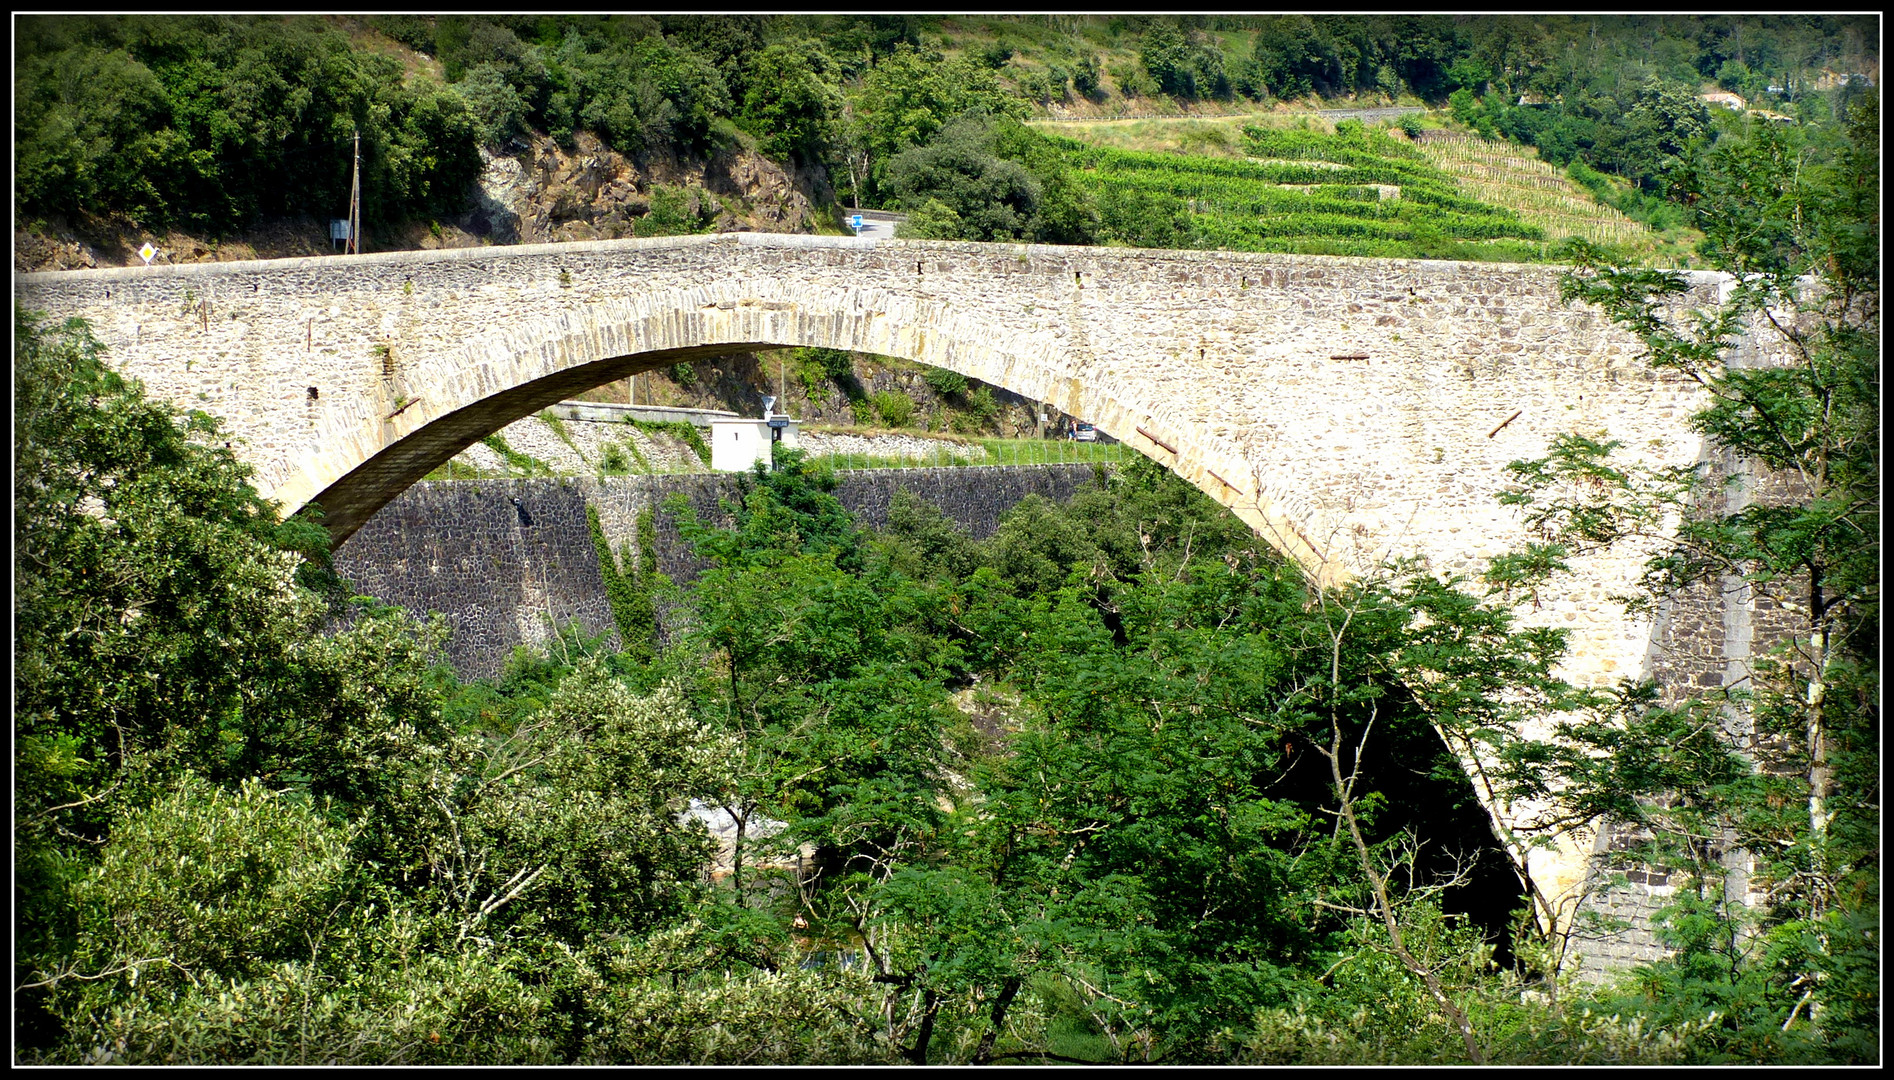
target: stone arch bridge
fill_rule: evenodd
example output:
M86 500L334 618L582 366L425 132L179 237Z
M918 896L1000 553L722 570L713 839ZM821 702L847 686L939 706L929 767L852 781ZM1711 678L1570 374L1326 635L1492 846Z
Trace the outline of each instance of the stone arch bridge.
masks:
M1320 581L1337 581L1390 555L1419 555L1437 572L1467 572L1523 539L1515 515L1495 502L1507 461L1541 454L1559 431L1606 431L1655 464L1694 464L1705 449L1685 423L1696 404L1692 386L1644 368L1636 342L1593 311L1559 302L1558 267L740 234L21 275L15 299L26 307L89 319L115 367L166 399L222 416L263 491L289 512L316 501L338 541L403 490L479 438L581 390L686 358L770 346L820 346L897 356L945 368L1053 404L1163 463L1225 505ZM1630 584L1642 555L1589 560L1529 618L1573 630L1568 676L1593 685L1651 673L1654 623L1628 619L1605 599ZM1584 872L1578 837L1562 853L1533 855L1534 875L1550 893L1572 892ZM1713 303L1719 285L1704 277L1685 302ZM1493 807L1503 827L1517 812Z

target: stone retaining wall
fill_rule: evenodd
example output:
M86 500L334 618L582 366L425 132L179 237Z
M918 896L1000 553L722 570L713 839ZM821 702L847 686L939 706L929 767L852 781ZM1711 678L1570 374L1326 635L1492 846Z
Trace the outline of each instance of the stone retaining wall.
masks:
M552 627L576 622L589 634L606 634L616 643L616 630L585 516L585 490L568 480L504 479L419 483L369 519L362 529L334 553L336 570L354 589L422 616L440 612L451 630L448 659L465 678L495 675L516 646L548 641Z
M548 641L551 627L576 622L587 634L617 636L585 513L588 502L598 510L602 530L614 550L636 549L638 516L652 510L659 570L680 584L689 584L702 568L679 533L677 516L665 504L680 495L705 523L723 523L721 500L737 495L741 479L728 473L595 478L444 481L417 484L369 519L335 554L336 570L358 590L420 615L439 612L449 625L448 659L464 678L492 677L518 645ZM1064 501L1097 475L1093 465L862 470L841 473L836 496L866 528L884 527L895 492L909 489L980 539L993 534L1003 513L1030 494Z

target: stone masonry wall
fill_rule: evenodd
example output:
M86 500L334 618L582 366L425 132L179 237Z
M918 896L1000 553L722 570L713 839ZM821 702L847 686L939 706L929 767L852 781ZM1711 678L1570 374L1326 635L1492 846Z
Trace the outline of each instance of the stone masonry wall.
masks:
M516 646L548 641L554 628L576 621L588 634L617 637L585 513L585 491L569 481L512 479L419 483L372 517L356 535L335 551L335 569L357 590L422 616L440 612L450 628L449 659L464 676L496 674Z
M1796 579L1755 586L1732 574L1698 581L1665 597L1659 606L1643 676L1658 687L1660 705L1673 708L1693 699L1715 699L1721 692L1753 690L1756 660L1794 639L1800 624L1791 606L1805 601L1806 580ZM1625 822L1607 821L1599 826L1581 914L1604 916L1602 921L1580 919L1572 944L1593 977L1658 960L1669 953L1653 932L1657 914L1687 882L1672 866L1628 860L1623 854L1645 837ZM1693 512L1708 517L1734 514L1753 504L1778 506L1796 503L1807 494L1795 475L1771 472L1713 444L1705 444L1698 461L1703 480ZM1766 771L1784 768L1773 744L1757 737L1750 709L1738 699L1724 705L1722 721L1730 744ZM1767 902L1753 879L1754 862L1745 851L1724 850L1725 888L1755 908ZM1751 335L1727 358L1732 367L1772 364L1759 337Z

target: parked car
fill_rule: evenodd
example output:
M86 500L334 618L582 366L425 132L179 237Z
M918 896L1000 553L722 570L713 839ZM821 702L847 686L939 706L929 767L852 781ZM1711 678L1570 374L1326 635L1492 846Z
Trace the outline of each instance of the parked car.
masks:
M1086 423L1079 423L1074 426L1070 438L1077 441L1083 441L1092 442L1097 440L1097 434L1094 425Z

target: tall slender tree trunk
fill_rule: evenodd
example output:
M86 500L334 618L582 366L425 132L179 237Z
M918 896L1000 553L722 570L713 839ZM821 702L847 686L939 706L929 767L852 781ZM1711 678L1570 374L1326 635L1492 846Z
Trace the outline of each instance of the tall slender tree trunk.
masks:
M1806 733L1808 754L1809 808L1811 857L1817 877L1814 897L1817 915L1827 908L1827 826L1829 818L1827 806L1832 780L1827 754L1824 710L1827 686L1825 677L1830 648L1821 567L1817 566L1810 571L1810 647L1812 666L1806 697Z

